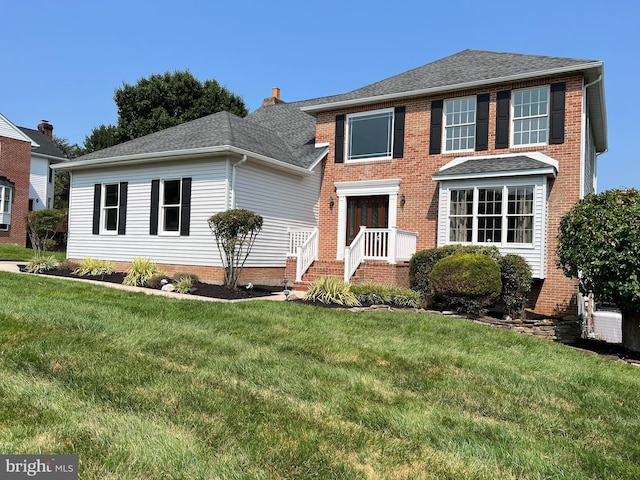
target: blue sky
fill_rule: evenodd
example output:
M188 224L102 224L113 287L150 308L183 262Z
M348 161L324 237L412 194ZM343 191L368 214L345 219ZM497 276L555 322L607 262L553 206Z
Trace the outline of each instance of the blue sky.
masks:
M33 128L44 118L55 126L54 134L80 145L95 126L116 123L118 117L112 93L125 82L131 84L154 73L187 69L202 81L213 78L243 98L251 112L256 109L277 85L285 102L346 92L468 48L600 60L604 61L608 127L609 152L599 157L598 190L625 187L640 188L639 154L632 142L639 137L629 89L640 76L640 3L631 1L548 1L526 2L504 1L347 1L199 1L41 1L4 3L1 14L3 49L0 82L0 112L17 125Z

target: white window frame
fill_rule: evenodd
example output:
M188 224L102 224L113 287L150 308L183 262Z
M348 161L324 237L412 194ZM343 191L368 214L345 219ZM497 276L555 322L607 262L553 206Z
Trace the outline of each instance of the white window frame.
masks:
M394 128L395 117L394 108L388 108L386 109L382 109L370 111L355 113L347 115L346 123L345 146L345 161L350 162L361 162L392 159L393 154ZM364 119L366 117L380 116L382 115L386 115L390 117L387 138L388 147L386 152L380 152L380 155L374 154L365 158L352 158L351 153L351 148L352 122Z
M448 207L446 218L446 244L488 245L505 248L508 247L526 247L530 248L534 247L535 241L535 234L536 190L536 183L516 184L505 183L503 184L498 184L475 186L458 186L449 188L447 193L448 197L447 202ZM523 189L521 188L532 188L532 204L531 213L526 215L532 217L531 226L531 243L524 243L508 242L508 218L521 215L508 215L508 193L511 188ZM497 215L483 214L479 215L479 191L489 189L502 189L501 210L501 238L501 242L478 242L479 217L498 217ZM450 213L451 200L453 192L460 190L473 190L472 233L471 242L451 240L451 211Z
M477 96L469 96L467 97L462 97L449 99L444 101L443 114L442 145L444 146L443 151L447 153L456 152L469 152L475 150L476 140L477 105ZM473 138L473 145L470 147L457 149L453 148L448 148L447 143L448 138L447 135L449 131L454 131L463 127L468 127L471 126L473 133L472 137L466 136L463 138ZM456 115L455 106L463 101L469 101L472 100L474 105L473 114L473 121L471 122L467 120L466 122L458 121L451 124L448 123L448 115ZM459 140L464 137L459 136L457 137L452 137L452 140ZM453 112L448 111L452 108L454 108ZM461 115L463 111L459 111L458 114ZM471 111L465 110L466 114Z
M120 184L116 182L114 183L108 183L102 184L101 205L100 234L105 235L117 235L118 233L119 220L120 194ZM113 206L106 206L107 196L107 187L116 185L117 199L118 197L117 205ZM111 230L107 229L107 210L116 210L116 224L115 229Z
M8 231L11 223L11 213L13 197L13 188L5 185L0 185L0 231ZM8 198L8 202L6 202L6 194L7 190L9 193Z
M162 235L173 236L180 236L182 216L182 204L183 200L182 195L182 178L171 178L167 179L162 179L160 183L160 195L158 208L159 214L159 224L158 233ZM179 202L178 204L165 204L165 182L178 182ZM177 230L166 230L165 227L166 209L178 207L178 226Z
M511 118L510 133L510 143L512 147L526 147L544 145L548 145L549 140L550 120L550 86L548 85L513 90L511 94L510 117ZM517 118L515 116L515 95L520 92L532 91L535 90L545 90L547 95L546 106L546 114L527 115L523 115ZM546 140L542 142L528 143L523 143L515 144L515 138L516 134L515 129L516 122L522 120L527 120L540 119L545 117L547 122L546 131ZM534 130L528 129L529 134ZM538 129L535 131L542 131Z

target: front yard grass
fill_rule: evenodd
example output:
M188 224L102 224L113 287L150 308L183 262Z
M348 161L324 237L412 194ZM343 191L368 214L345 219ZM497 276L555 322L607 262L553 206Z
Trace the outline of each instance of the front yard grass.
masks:
M543 340L444 316L401 312L346 312L286 302L255 301L231 304L169 299L57 279L0 272L0 453L78 453L81 479L341 478L384 479L426 478L457 479L561 478L566 479L640 479L640 369Z
M30 260L34 257L34 253L33 249L18 246L14 244L6 244L0 243L0 261L15 261L26 262ZM66 252L47 252L47 255L52 254L60 261L64 261L66 258Z

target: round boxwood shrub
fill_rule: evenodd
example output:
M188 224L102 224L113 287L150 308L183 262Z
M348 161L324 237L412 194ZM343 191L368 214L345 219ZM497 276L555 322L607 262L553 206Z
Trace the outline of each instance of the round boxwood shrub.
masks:
M431 290L429 284L429 277L435 264L444 258L449 256L463 253L467 254L471 253L487 255L497 261L502 257L496 246L472 245L463 245L455 244L431 249L427 249L416 252L411 258L409 268L409 276L410 288L420 292L426 304L430 303Z
M511 254L507 254L499 260L502 285L502 290L501 297L505 304L507 314L512 318L524 318L524 309L533 281L530 266L524 258L518 255Z
M429 284L434 298L441 301L450 308L462 313L481 315L486 313L486 308L498 299L501 291L501 283L500 268L496 260L486 255L477 253L464 253L447 256L435 264L429 276Z

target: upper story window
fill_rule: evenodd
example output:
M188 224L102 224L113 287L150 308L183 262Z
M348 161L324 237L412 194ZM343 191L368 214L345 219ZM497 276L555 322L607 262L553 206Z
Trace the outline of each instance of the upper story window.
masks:
M534 213L534 186L509 186L505 186L450 189L449 216L449 241L457 243L489 243L501 245L522 244L529 245L533 243Z
M103 224L102 222L103 232L117 232L118 227L119 197L119 184L109 184L103 185L103 196L104 200L102 210Z
M476 120L476 97L467 97L465 98L446 100L444 104L444 140L446 152L474 150L475 146Z
M549 86L533 88L513 91L512 96L512 124L513 122L512 145L515 146L546 144L548 142L549 122Z
M11 214L12 192L12 188L6 185L0 185L0 230L4 231L8 230L11 223Z
M393 138L393 125L394 109L386 109L373 112L360 113L348 115L347 120L347 160L359 160L392 158Z

